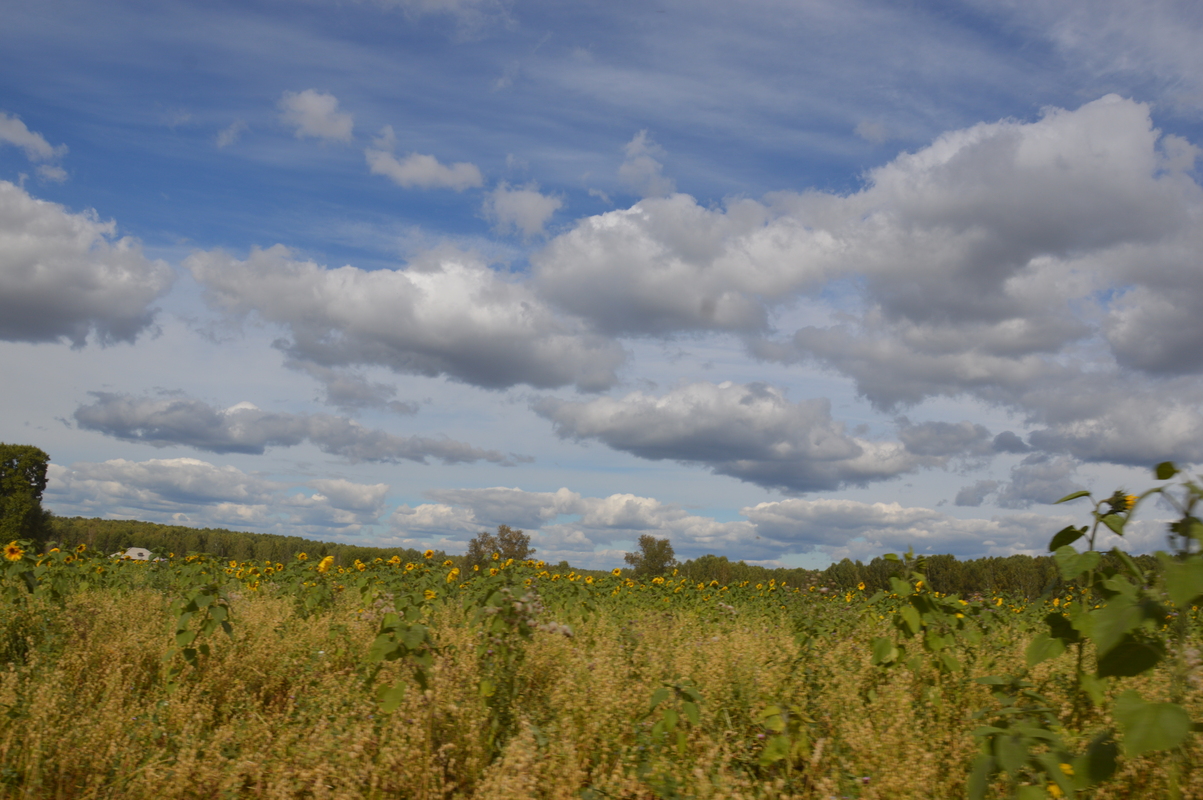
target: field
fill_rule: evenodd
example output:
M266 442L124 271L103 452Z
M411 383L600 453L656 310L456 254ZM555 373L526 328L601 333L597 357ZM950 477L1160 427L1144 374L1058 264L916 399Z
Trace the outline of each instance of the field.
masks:
M475 570L461 561L428 558L339 564L298 554L287 563L221 561L195 554L153 563L115 560L83 549L34 554L15 541L6 549L3 627L0 632L0 796L18 798L675 798L955 798L972 796L1203 797L1203 745L1174 725L1203 718L1199 674L1200 618L1193 607L1159 606L1156 625L1138 618L1116 644L1050 627L1049 618L1075 620L1119 606L1119 592L1102 589L1093 602L1072 591L1034 601L1000 596L957 598L926 590L920 563L900 559L892 592L834 591L808 585L695 583L671 574L638 579L624 573L561 573L541 562L496 559ZM1067 575L1086 585L1135 579L1093 575L1090 555L1065 547L1058 555ZM1133 643L1162 648L1155 662L1109 670L1107 658ZM1154 581L1137 592L1165 591L1163 578Z

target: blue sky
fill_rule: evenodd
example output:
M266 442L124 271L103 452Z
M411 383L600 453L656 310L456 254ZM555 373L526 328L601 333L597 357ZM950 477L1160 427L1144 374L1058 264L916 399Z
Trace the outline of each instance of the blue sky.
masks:
M758 562L814 565L914 548L966 557L1034 551L1083 510L1049 505L1063 490L1141 488L1156 461L1203 462L1199 248L1203 14L1194 3L1042 3L506 3L483 0L306 1L286 3L4 3L0 47L0 362L15 391L0 393L0 440L39 444L54 460L46 502L54 512L223 526L369 543L462 547L475 532L504 523L527 528L543 556L608 567L643 533L669 537L682 557L711 552ZM1160 547L1163 531L1152 509L1128 547Z

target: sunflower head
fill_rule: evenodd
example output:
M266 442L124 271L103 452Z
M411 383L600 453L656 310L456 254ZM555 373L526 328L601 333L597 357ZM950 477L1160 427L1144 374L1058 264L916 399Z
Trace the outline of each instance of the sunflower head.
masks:
M19 561L24 555L24 551L20 546L15 540L5 546L4 554L6 559L12 561Z

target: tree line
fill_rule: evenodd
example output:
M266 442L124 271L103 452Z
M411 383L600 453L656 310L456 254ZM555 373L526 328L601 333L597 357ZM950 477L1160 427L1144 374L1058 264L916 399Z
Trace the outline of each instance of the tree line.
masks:
M424 553L412 548L385 548L309 540L301 537L135 521L56 517L41 507L49 455L35 446L0 443L0 541L28 539L40 546L74 547L81 544L104 553L122 552L131 547L143 547L157 554L203 552L225 559L287 561L303 551L312 557L333 556L337 565L397 556L406 562L424 558ZM875 592L889 588L889 578L899 574L899 562L877 557L866 564L846 558L822 570L765 567L710 554L679 563L669 540L642 534L636 551L625 554L625 561L634 577L648 578L675 572L693 582L717 581L723 585L775 581L792 586ZM961 596L1003 594L1032 598L1061 591L1065 585L1051 556L1014 555L961 561L950 555L925 556L925 572L933 590ZM461 568L484 567L494 558L522 560L536 556L528 533L501 524L495 533L484 530L469 542L466 554L450 556L440 549L431 556L441 561L450 558ZM1142 569L1156 568L1158 563L1152 556L1137 556ZM573 568L564 560L554 568L564 573ZM1105 553L1104 562L1116 557Z

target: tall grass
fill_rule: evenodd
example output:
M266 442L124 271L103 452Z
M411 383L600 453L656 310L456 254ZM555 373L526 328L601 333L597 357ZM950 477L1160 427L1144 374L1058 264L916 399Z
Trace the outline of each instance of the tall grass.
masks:
M986 686L928 668L883 670L870 664L870 640L885 633L889 621L868 613L844 614L815 635L799 632L799 619L782 610L608 610L576 625L572 637L539 631L512 644L521 656L513 660L511 725L500 742L489 741L490 709L481 696L480 630L452 604L436 608L430 628L438 647L425 692L412 685L394 714L383 714L366 680L373 670L366 657L378 630L379 613L360 609L350 592L320 613L300 617L294 598L264 590L231 597L235 634L212 638L212 651L171 690L166 662L175 621L164 593L150 589L89 589L52 603L33 597L0 631L0 794L4 798L498 798L963 798L968 768L978 750L973 712L994 705ZM1089 795L1098 798L1164 797L1168 754L1123 760L1118 776ZM672 698L650 711L657 689L689 679L702 698L696 726L678 714L683 743L662 734ZM979 665L997 672L1022 672L1027 634L1002 628L980 645ZM765 760L765 710L773 705L792 714L794 755L778 761ZM1042 663L1029 674L1039 690L1069 711L1072 690L1063 657ZM1186 770L1179 780L1185 797L1203 797L1203 748L1193 736L1182 751ZM1124 683L1151 696L1164 693L1165 673L1156 671ZM411 666L403 660L387 663L376 682L411 681ZM1203 695L1194 684L1186 703L1194 719L1203 718Z

